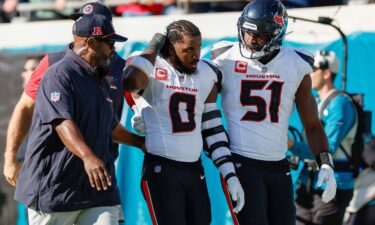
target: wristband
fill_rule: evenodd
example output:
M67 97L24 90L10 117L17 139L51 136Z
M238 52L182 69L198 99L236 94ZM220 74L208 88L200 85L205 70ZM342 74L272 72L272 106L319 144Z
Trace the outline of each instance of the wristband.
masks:
M237 177L236 173L234 172L230 172L232 173L227 174L224 178L226 182L230 179L229 178L233 177Z
M154 67L154 65L148 60L141 56L138 56L134 58L127 64L127 66L131 66L135 67L140 70L148 76L148 75L152 74Z
M319 168L320 168L322 164L326 164L332 167L333 169L334 167L332 157L332 156L329 152L325 151L320 152L316 157L316 160L319 166Z
M148 48L153 50L158 53L162 48L164 45L166 41L166 35L159 33L155 33L153 37L149 43Z

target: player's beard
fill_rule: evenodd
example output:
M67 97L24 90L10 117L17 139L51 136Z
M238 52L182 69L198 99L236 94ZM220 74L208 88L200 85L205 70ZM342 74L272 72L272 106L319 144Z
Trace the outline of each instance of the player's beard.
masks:
M188 68L183 65L180 59L176 56L174 57L175 65L176 69L182 73L189 74L191 74L195 72L196 70L196 68Z

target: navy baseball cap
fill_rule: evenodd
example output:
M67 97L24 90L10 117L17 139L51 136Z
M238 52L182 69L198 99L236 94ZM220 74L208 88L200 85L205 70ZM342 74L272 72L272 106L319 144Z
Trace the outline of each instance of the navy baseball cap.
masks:
M75 35L82 37L92 37L98 39L104 39L113 41L118 42L125 42L128 38L124 37L120 35L116 34L111 20L104 16L100 14L89 14L82 16L76 20L73 26L72 33Z
M84 4L80 9L78 13L74 13L70 15L70 18L74 20L76 20L80 17L84 15L93 14L99 14L103 15L112 21L112 14L109 8L103 4L102 4L98 2L91 2Z

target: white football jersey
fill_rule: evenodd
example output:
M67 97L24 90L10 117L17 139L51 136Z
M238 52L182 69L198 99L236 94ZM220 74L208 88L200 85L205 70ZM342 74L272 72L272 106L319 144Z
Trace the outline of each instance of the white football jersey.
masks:
M290 116L293 111L295 95L298 88L304 76L312 72L312 68L311 64L313 61L311 54L303 50L288 48L282 48L275 58L265 65L256 60L245 59L240 53L238 43L232 43L233 46L220 55L213 61L223 71L222 86L222 105L227 121L227 129L229 134L231 147L232 152L243 156L260 160L273 161L284 159L287 148L287 139L288 125Z
M179 72L161 57L157 57L153 72L149 78L149 83L142 95L148 106L142 109L141 113L145 121L146 127L146 146L149 153L178 161L189 162L193 162L198 160L203 146L203 142L201 132L201 126L202 114L205 102L214 85L217 81L217 76L207 63L201 60L198 64L196 72L187 75Z

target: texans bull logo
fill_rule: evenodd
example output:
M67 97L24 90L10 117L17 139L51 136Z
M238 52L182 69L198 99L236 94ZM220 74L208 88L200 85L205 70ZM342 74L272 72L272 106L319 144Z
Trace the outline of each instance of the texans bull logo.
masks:
M275 14L274 17L274 21L279 24L283 27L285 26L284 19L283 17L278 15L279 14Z

